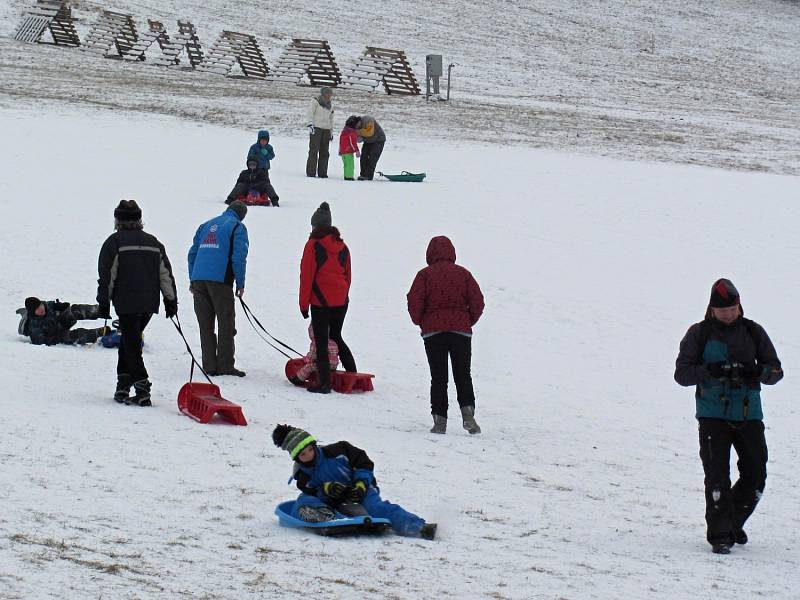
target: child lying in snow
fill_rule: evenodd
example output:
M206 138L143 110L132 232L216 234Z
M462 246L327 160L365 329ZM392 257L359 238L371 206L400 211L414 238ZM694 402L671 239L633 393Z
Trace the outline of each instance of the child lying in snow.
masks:
M396 533L407 536L415 536L431 540L435 537L437 526L381 498L373 473L374 465L365 452L346 441L342 441L324 446L317 446L316 439L304 430L286 425L276 425L272 435L275 445L287 451L295 462L293 477L301 493L292 509L292 516L311 522L327 521L334 518L334 509L346 504L360 504L370 516L388 519Z

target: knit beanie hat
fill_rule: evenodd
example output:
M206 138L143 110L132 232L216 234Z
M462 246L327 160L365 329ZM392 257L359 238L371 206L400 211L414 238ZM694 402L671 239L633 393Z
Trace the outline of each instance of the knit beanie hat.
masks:
M287 425L279 424L275 428L272 434L272 438L275 445L280 448L289 452L291 458L295 460L298 455L304 448L313 443L316 443L316 439L309 433L301 429L292 427Z
M722 278L715 282L712 287L709 306L715 308L723 308L736 306L740 304L740 296L738 291L730 280Z
M234 200L229 206L229 209L234 211L236 213L240 220L244 220L247 213L247 205L242 202L238 200Z
M258 166L258 160L256 156L252 155L253 156L248 156L246 163L246 165L249 169L250 164L253 163L257 166Z
M34 297L28 297L25 301L25 307L28 313L32 313L40 306L42 302L38 298Z
M142 212L135 200L121 200L114 212L114 217L117 221L124 222L139 221L142 217Z
M328 226L332 226L332 220L330 208L327 202L322 202L317 210L312 215L310 223L313 228Z

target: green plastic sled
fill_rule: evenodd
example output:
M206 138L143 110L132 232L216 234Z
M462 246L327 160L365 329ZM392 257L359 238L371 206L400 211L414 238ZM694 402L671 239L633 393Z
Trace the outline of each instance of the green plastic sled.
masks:
M391 181L406 182L422 182L426 176L426 173L411 173L407 171L403 171L398 175L388 175L378 171L378 175L379 175Z

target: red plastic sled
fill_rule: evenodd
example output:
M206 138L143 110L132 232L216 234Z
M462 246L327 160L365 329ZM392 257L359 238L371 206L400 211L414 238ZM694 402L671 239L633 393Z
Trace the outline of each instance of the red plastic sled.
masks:
M331 388L338 393L348 393L373 391L374 389L372 382L374 375L366 373L349 372L337 370L331 372ZM302 358L298 358L287 361L285 368L286 377L294 384L303 387L316 384L316 373L312 373L309 377L307 381L299 383L292 380L305 362Z
M239 196L238 200L249 206L271 206L271 202L266 194L250 192L249 194L245 195Z
M219 387L213 384L188 382L180 389L177 400L179 409L182 413L204 424L209 423L215 414L219 414L221 418L236 425L247 426L246 421L240 406L222 398Z

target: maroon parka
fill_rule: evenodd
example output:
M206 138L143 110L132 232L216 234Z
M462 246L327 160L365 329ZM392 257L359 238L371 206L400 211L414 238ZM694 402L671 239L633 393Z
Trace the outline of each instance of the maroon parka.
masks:
M407 295L408 309L412 321L421 328L422 335L437 332L455 332L472 333L472 327L479 319L484 309L484 299L479 286L469 271L455 263L456 257L455 249L451 241L445 236L438 236L431 239L427 249L426 258L429 266L419 271Z

